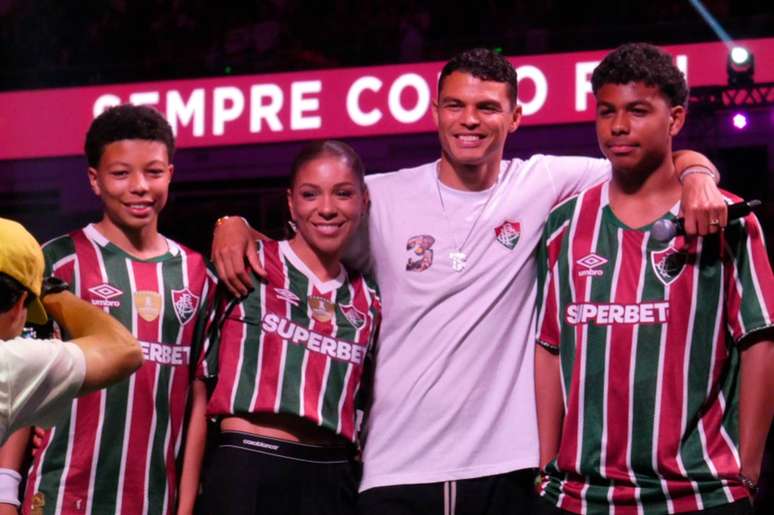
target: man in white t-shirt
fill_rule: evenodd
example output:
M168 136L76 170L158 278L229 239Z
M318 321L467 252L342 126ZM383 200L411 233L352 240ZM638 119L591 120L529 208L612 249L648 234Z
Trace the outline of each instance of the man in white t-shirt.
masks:
M51 426L74 397L105 387L126 377L142 364L142 352L140 346L122 326L107 314L65 291L67 284L43 280L44 258L38 242L18 223L0 217L0 445L14 430L31 425ZM25 323L46 324L49 315L74 339L69 341L53 340L34 340L21 337ZM0 503L18 505L17 495L20 475L10 468L0 468Z
M534 496L532 487L538 452L533 375L535 280L535 250L548 213L555 203L611 175L609 162L597 159L535 155L527 160L502 160L506 137L518 128L522 112L516 101L517 73L506 59L488 50L478 49L462 53L447 63L439 78L438 98L432 106L442 150L440 160L416 168L366 177L371 199L367 234L358 243L355 258L369 257L382 293L384 317L376 352L373 394L365 426L360 512L369 515L497 514L527 512ZM709 218L725 219L725 211L704 157L692 152L684 152L675 159L676 169L686 175L686 222L689 233L715 231ZM244 258L260 273L246 225L237 219L220 219L213 244L213 257L223 280L236 294L245 292Z

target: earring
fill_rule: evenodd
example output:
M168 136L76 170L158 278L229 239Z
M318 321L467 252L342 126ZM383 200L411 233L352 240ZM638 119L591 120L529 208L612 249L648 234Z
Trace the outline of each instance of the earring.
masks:
M296 233L298 232L297 227L297 226L294 220L288 220L288 225L293 232Z

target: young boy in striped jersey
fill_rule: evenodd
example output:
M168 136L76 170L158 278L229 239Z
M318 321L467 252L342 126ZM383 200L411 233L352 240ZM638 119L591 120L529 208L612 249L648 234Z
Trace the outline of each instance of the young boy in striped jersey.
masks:
M108 110L94 120L87 134L85 148L89 166L88 175L93 192L103 201L104 215L100 221L48 242L44 247L47 272L68 281L72 292L120 320L141 343L146 363L127 380L74 401L68 416L43 436L42 445L36 449L22 505L22 513L135 514L165 514L174 511L178 473L175 463L179 453L189 391L192 382L191 365L196 363L215 280L202 256L158 233L158 215L166 203L173 167L174 138L169 124L154 108L123 105ZM18 434L3 450L3 465L20 462L28 434Z
M758 476L764 442L772 416L774 378L774 282L759 223L754 215L730 222L725 231L702 237L656 241L650 225L660 218L674 218L679 211L680 185L673 179L672 140L684 124L687 84L669 55L650 45L629 43L610 53L593 73L592 83L597 102L596 123L599 147L612 163L613 177L556 206L549 217L541 244L536 373L541 462L544 472L541 491L545 513L694 513L733 514L750 512L749 497ZM740 199L725 192L728 203Z

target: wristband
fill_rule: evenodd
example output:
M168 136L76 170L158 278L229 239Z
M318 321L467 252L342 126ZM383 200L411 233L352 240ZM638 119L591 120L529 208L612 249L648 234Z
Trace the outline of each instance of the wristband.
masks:
M19 485L21 481L21 476L16 470L5 468L0 468L0 503L11 504L18 507L21 504L18 498Z
M681 172L679 176L679 181L682 185L685 179L688 175L695 174L700 174L707 175L712 177L716 185L719 184L719 175L712 170L702 165L693 165L688 167Z
M742 484L753 496L757 493L758 487L757 483L751 479L740 473L737 477Z
M244 217L240 216L232 216L226 215L228 216L223 216L217 219L215 223L215 228L216 228L221 225L227 220L231 218L240 218L249 229L250 225L249 223Z

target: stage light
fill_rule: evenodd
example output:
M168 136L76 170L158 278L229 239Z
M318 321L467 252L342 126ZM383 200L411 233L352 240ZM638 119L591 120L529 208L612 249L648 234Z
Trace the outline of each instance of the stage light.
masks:
M734 46L728 56L727 64L728 84L733 87L748 86L754 83L753 74L754 76L754 55L744 48L740 46Z
M744 65L747 61L751 54L745 48L737 46L733 48L730 54L732 61L737 65Z
M746 128L748 124L748 121L746 115L742 113L736 113L732 118L732 122L734 127L739 130L742 130Z

